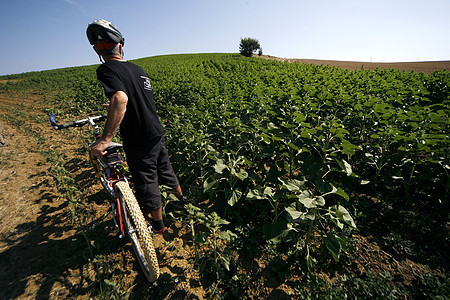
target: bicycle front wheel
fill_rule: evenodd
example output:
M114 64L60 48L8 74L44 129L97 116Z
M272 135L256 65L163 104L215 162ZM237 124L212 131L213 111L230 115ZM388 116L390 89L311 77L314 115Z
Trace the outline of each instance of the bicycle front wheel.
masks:
M144 217L133 193L127 182L123 181L120 181L116 183L115 187L122 206L123 218L127 233L131 241L137 258L146 278L151 282L156 281L159 276L159 266L152 238Z

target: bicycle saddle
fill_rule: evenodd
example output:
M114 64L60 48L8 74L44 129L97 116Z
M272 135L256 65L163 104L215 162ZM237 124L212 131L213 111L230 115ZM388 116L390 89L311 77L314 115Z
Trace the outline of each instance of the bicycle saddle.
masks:
M116 143L115 142L111 142L107 149L105 150L107 151L111 150L120 149L123 147L122 144Z
M123 147L122 145L117 143L111 142L107 149L106 150L107 153L103 156L103 161L109 166L114 166L114 165L119 163L122 161L120 156L117 150Z

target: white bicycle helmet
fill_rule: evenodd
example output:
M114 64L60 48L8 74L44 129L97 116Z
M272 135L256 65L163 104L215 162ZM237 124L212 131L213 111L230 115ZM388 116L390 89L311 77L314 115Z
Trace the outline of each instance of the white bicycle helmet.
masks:
M95 20L89 24L86 32L88 39L91 45L95 45L101 42L113 43L115 44L119 43L124 45L124 39L122 35L118 29L110 22L103 19Z

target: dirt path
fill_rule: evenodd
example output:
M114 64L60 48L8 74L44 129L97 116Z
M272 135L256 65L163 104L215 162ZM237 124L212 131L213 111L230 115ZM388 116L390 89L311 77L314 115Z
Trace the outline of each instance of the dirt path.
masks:
M33 137L8 125L4 121L0 121L0 134L2 141L0 149L0 238L0 279L3 287L0 291L0 298L36 298L56 296L61 286L60 281L71 262L71 256L67 255L69 241L68 237L74 232L70 225L70 214L67 208L67 204L58 195L53 178L49 175L46 161L39 151L39 147ZM8 108L15 105L19 99L1 97L0 114L11 114ZM16 114L26 114L29 109L33 109L36 99L24 99L22 107L29 105L28 109L15 111ZM30 119L29 123L25 126L30 134L35 130L39 130L37 124Z

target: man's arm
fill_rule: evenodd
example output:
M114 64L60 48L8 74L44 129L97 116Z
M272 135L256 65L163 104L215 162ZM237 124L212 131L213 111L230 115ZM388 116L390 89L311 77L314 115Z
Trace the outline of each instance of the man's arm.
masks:
M106 149L109 145L112 139L120 125L123 119L126 109L128 98L126 94L122 91L117 91L111 98L109 104L107 118L105 126L101 138L94 143L90 146L92 155L95 157L100 157L106 154Z

